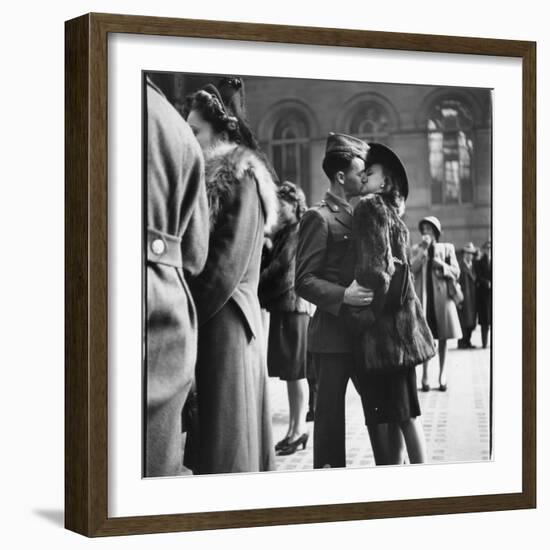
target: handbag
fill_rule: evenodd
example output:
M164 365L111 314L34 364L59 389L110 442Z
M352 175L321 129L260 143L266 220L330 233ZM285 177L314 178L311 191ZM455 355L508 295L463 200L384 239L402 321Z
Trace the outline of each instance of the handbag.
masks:
M409 291L410 269L408 262L403 262L395 258L394 259L394 264L395 270L392 276L386 297L384 308L384 312L395 312L404 304Z
M463 292L460 284L456 278L452 277L446 279L447 289L447 293L450 299L454 302L456 306L460 306L464 300ZM446 263L451 266L450 258L451 257L446 257Z

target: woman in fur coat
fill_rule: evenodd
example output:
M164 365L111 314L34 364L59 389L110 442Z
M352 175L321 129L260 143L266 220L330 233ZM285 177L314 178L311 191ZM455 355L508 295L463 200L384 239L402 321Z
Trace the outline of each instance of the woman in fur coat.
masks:
M299 221L307 208L304 193L292 183L285 181L277 188L280 202L279 221L272 238L272 247L266 252L258 290L261 305L269 312L268 361L268 372L270 377L277 377L286 382L289 404L289 423L285 437L275 445L275 450L282 455L294 454L300 445L305 448L308 438L306 428L307 384L306 380L307 338L309 315L313 306L296 294L294 284Z
M277 220L277 204L276 187L265 163L259 155L246 145L254 146L244 120L236 116L236 109L224 102L216 86L209 85L188 98L186 108L187 120L204 152L207 196L209 200L211 230L208 256L204 270L192 282L191 288L197 308L199 324L199 339L196 372L199 424L199 462L196 472L201 474L274 470L274 456L271 431L271 417L268 404L267 377L263 330L257 291L264 234ZM242 85L239 79L233 79L236 96Z
M359 364L363 365L364 407L369 432L377 464L402 464L404 459L404 443L411 463L420 463L426 460L425 442L420 416L415 367L434 355L434 343L414 289L408 266L409 232L401 218L408 193L408 183L405 169L396 154L385 145L369 142L364 191L368 193L355 207L353 219L353 236L356 253L355 278L359 284L374 291L374 299L371 306L356 311L356 329L359 335Z

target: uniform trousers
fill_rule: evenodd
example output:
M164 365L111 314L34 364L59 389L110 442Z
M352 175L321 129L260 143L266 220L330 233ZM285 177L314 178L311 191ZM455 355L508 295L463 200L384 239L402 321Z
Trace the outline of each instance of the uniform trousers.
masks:
M317 396L315 412L314 433L314 468L333 467L346 467L345 428L345 396L348 383L350 378L358 392L360 388L352 353L312 353L312 361L318 377Z

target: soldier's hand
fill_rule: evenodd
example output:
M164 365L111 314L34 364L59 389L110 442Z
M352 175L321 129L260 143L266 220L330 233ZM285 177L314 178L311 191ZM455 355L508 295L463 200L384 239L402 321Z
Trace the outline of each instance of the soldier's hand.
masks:
M370 289L364 287L358 284L355 279L350 286L346 288L343 301L345 304L358 307L367 306L371 304L373 300L374 296L374 292Z

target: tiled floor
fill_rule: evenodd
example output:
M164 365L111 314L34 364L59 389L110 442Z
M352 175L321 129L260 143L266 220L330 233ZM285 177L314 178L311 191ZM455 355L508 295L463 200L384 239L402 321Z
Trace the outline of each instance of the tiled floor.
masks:
M430 365L430 382L433 389L429 392L419 392L423 424L427 443L428 461L433 463L442 462L478 461L489 459L489 395L490 349L456 350L456 341L450 341L447 357L448 392L437 391L438 358L434 358ZM365 425L360 399L350 382L346 398L346 425L347 467L374 466L373 456ZM275 379L270 379L270 393L273 416L273 437L276 442L285 435L288 421L288 407L285 383ZM310 437L306 450L301 450L290 456L276 456L277 470L298 470L311 469L313 464L313 424L309 423ZM472 338L473 345L481 346L479 329ZM421 367L416 372L420 384Z

